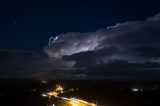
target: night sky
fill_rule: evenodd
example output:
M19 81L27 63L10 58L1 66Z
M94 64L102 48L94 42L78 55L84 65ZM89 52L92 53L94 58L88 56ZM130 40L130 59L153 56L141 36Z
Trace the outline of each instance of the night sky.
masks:
M80 78L85 79L133 79L136 77L140 79L149 79L158 78L160 74L160 5L159 1L149 0L151 1L143 0L66 0L1 0L0 3L0 66L0 78L28 78L51 79L62 78L71 79L69 78L78 79ZM48 46L49 38L53 36L59 38L49 45Z

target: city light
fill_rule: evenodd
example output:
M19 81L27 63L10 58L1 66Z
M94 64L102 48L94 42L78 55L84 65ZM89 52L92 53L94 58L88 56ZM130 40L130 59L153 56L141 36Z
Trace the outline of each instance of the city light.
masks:
M140 90L137 88L132 88L132 91L136 92Z
M64 88L59 85L56 85L56 89L54 91L47 93L42 94L43 97L49 97L50 100L52 96L53 97L64 100L68 105L69 103L69 106L98 106L96 104L85 101L80 99L74 98L59 97L58 95L61 93L63 93ZM72 91L74 91L74 89L69 89ZM56 106L54 104L51 106Z
M144 89L135 88L130 89L134 92L140 92L138 91L142 92L143 90Z
M58 96L60 93L63 93L63 89L60 85L56 85L56 89L54 91L47 93L43 93L42 96L45 97L49 97L49 98Z

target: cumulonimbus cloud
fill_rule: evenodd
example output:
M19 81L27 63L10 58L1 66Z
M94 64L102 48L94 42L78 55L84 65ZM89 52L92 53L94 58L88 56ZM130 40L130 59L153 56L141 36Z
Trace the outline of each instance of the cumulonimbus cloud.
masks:
M51 44L44 47L44 51L48 56L52 58L56 58L60 59L65 56L72 57L70 58L78 62L77 58L71 58L77 56L73 56L71 55L76 55L83 58L84 54L88 55L91 51L93 56L90 56L90 60L95 58L100 57L101 54L97 52L104 51L105 51L106 55L104 53L102 59L105 63L106 62L111 59L115 59L126 60L130 62L143 62L150 61L159 62L159 58L160 54L154 53L155 55L151 55L146 58L146 56L145 58L146 52L144 54L144 49L149 48L159 50L160 48L160 13L152 17L150 17L145 20L140 20L122 23L117 24L114 26L108 26L108 27L104 29L100 29L95 32L82 33L78 32L69 32L64 34L58 35L59 37ZM117 52L113 51L113 53L110 52L113 48L117 48ZM88 52L89 53L82 53L84 52ZM154 54L152 53L147 53L150 54ZM109 55L108 54L107 52L109 52ZM153 51L148 51L151 52Z
M48 46L44 47L44 51L48 54L49 57L58 58L60 58L65 55L72 55L72 54L81 52L90 51L96 50L98 46L101 43L105 36L99 36L99 32L98 34L94 32L86 33L70 32L68 33L59 35L58 39L54 40L54 43L50 43Z
M94 32L83 33L77 32L70 32L59 35L51 38L48 45L43 48L45 53L51 58L46 58L32 52L28 52L8 51L4 50L0 51L0 78L22 78L55 79L59 78L64 79L77 79L81 78L96 79L106 79L113 78L118 79L127 78L140 78L144 77L149 78L155 78L159 79L160 71L159 72L160 66L160 13L152 17L150 17L145 20L140 20L122 23L114 26L109 26L104 29L100 29Z

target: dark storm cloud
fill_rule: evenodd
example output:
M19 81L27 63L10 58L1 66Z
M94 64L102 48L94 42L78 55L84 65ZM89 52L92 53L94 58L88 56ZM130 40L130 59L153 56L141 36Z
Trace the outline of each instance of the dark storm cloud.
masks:
M158 14L145 20L140 20L122 23L119 23L114 26L109 26L104 29L100 29L95 32L82 33L78 32L70 32L59 35L56 39L53 39L53 41L43 48L45 53L47 54L49 58L45 58L40 56L35 53L31 52L0 51L0 72L1 78L9 77L28 78L43 78L50 79L48 78L56 79L54 78L67 79L77 79L81 78L96 79L112 79L139 78L143 77L148 78L157 78L160 74L160 14Z
M44 51L49 55L47 56L57 58L61 58L64 56L69 58L66 59L71 59L71 58L78 63L82 63L82 61L86 62L86 58L89 60L96 60L96 63L105 62L107 64L108 60L115 59L126 60L132 63L137 62L141 63L149 61L152 62L159 62L160 37L160 13L156 15L145 20L141 20L122 23L119 23L114 26L109 26L105 29L100 29L95 32L83 33L75 32L71 32L59 35L59 38L52 44L45 47L44 46ZM112 47L117 48L116 52L112 52ZM146 48L154 48L151 50L146 51ZM104 51L102 55L101 51ZM94 61L91 63L95 64ZM99 57L103 57L104 58L99 58ZM132 49L135 48L137 49ZM148 56L147 58L145 57Z
M76 62L75 67L80 68L86 68L83 70L75 70L82 74L87 75L86 78L97 79L150 79L154 79L152 78L158 79L160 74L160 21L160 13L156 15L148 18L144 20L130 21L123 23L119 23L114 26L109 26L105 29L100 29L95 32L84 33L76 32L71 32L59 35L58 39L53 42L53 43L49 45L44 47L44 51L49 55L47 56L51 57L71 61L71 60Z
M96 51L95 49L95 51L91 51L76 53L72 55L68 56L63 56L63 59L66 60L72 60L76 61L75 67L85 67L92 66L94 65L103 63L106 59L110 57L118 51L118 48L114 47L105 47L107 48L100 49Z
M157 57L157 60L160 56L160 48L148 47L138 47L136 48L135 48L130 49L134 52L138 52L138 56L146 57L147 59L147 57L150 58L155 58L156 59Z
M139 80L145 80L143 79L148 80L159 79L160 71L160 64L158 63L144 62L146 63L128 63L128 61L122 60L111 60L111 61L105 64L106 63L102 64L101 64L88 68L87 74L89 74L91 76L102 76L99 78L104 79L120 79L118 80L122 79Z
M67 62L60 60L56 60L45 58L33 52L24 51L24 52L2 50L1 52L0 50L0 78L29 78L46 79L54 79L59 78L59 79L63 78L67 78L71 76L72 76L72 74L71 72L67 72L66 69L71 68L74 63L75 62L71 62L67 61Z

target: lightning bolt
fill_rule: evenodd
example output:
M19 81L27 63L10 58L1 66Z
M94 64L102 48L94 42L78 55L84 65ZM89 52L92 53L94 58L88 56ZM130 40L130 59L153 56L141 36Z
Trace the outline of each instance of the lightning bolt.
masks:
M57 37L50 37L49 40L48 45L50 45L54 43L55 43L55 42L58 38L60 36L55 36Z

